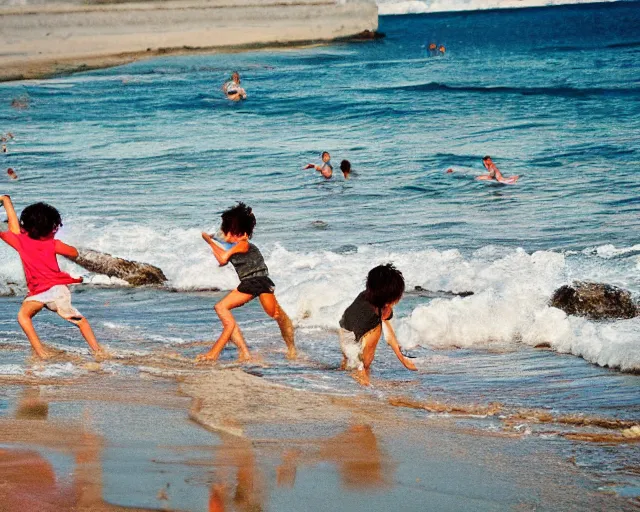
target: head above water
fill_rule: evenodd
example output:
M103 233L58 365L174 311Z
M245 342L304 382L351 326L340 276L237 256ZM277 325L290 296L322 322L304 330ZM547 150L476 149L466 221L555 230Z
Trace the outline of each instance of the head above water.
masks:
M487 155L488 156L483 157L482 161L486 168L487 167L489 166L493 163L491 157Z
M327 162L330 160L330 156L329 152L325 151L324 150L321 154L321 158L323 162Z
M232 81L237 82L235 83L240 83L240 76L238 72L236 71L234 71L231 76Z
M342 160L340 164L340 168L343 173L345 174L349 174L351 171L351 165L349 161L347 160Z
M251 238L256 224L256 220L251 208L240 201L236 206L229 208L222 213L221 231L226 235L243 236L245 235L249 238Z
M405 282L402 274L393 264L389 263L384 265L380 265L374 268L368 273L366 285L365 297L367 301L376 307L381 308L399 301L403 295L405 288Z
M25 231L30 238L37 240L45 239L53 236L62 225L61 217L57 209L43 202L39 202L26 207L22 212L20 218L20 223L21 229Z

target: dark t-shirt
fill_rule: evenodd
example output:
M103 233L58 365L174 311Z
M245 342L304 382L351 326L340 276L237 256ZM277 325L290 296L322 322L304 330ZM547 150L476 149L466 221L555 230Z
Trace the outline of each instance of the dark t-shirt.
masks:
M340 327L355 334L356 339L359 340L367 333L375 328L382 323L381 311L365 299L365 293L363 290L350 306L345 311L340 321Z

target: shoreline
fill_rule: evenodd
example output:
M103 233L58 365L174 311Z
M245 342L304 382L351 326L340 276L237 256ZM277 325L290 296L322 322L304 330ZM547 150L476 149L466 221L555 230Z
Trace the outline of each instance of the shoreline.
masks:
M220 0L173 0L168 2L108 3L89 5L68 2L49 5L0 6L0 41L3 51L0 55L0 82L44 78L77 72L116 66L158 56L307 47L311 45L379 38L377 5L367 0L357 0L341 4L324 1L298 0L282 2L276 0L230 5Z

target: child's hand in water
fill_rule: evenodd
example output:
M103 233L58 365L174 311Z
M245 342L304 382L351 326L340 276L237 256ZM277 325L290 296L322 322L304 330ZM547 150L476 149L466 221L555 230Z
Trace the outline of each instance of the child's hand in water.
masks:
M303 170L310 169L310 168L314 168L315 166L316 165L309 163L311 164L307 164L304 168L303 166Z
M409 370L413 371L417 371L417 367L415 365L412 361L405 357L403 361L403 365Z
M210 244L212 242L212 238L208 233L204 232L201 233L202 237L206 242Z

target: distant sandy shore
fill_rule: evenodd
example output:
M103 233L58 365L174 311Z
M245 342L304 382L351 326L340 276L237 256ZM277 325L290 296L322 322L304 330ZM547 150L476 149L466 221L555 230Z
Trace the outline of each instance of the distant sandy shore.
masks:
M353 37L364 32L375 32L378 25L377 5L371 0L356 0L340 3L330 0L180 0L127 3L83 3L70 1L41 4L9 5L0 1L0 81L40 78L83 70L113 66L159 55L195 52L228 51L319 43Z

